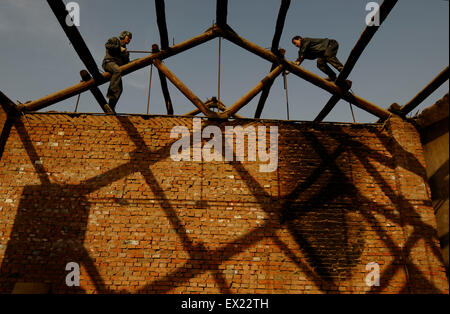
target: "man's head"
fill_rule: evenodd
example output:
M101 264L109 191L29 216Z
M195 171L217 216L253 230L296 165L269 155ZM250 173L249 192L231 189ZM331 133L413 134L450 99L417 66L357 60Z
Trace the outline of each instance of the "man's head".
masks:
M292 38L292 42L296 47L300 47L302 39L302 37L300 36L296 36Z
M125 44L129 44L132 38L132 33L128 31L124 30L126 31L122 31L119 37L122 43Z

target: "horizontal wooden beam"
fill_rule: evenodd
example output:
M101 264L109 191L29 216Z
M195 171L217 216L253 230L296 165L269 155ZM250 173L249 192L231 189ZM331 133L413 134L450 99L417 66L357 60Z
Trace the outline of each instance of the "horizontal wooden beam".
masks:
M449 79L449 68L448 66L437 76L423 89L412 99L408 103L401 107L400 112L405 116L413 110L418 106L437 89L444 83Z
M294 63L278 56L274 54L270 51L259 46L241 37L229 28L222 30L224 37L239 46L253 53L270 62L275 63L283 64L287 70L305 80L329 92L330 93L348 101L358 107L380 118L386 118L390 116L390 112L356 95L342 89L335 84L330 82L315 74L303 68L298 66Z
M281 74L284 70L284 65L279 65L272 71L252 89L240 99L227 109L224 113L225 116L228 117L235 113L251 101L258 93L262 91L264 87L273 82L277 76Z
M153 59L153 63L158 69L160 71L174 84L174 86L178 88L180 92L188 98L205 116L209 117L216 116L216 113L211 111L207 108L206 108L204 104L187 86L158 59Z
M219 36L219 29L212 27L202 34L157 53L135 60L125 65L120 67L122 71L123 76L141 69L152 64L153 60L156 59L162 60L175 55L202 44ZM39 110L64 100L88 90L94 86L102 85L110 80L111 74L106 72L102 74L102 78L97 81L91 80L87 82L81 82L65 89L56 92L26 104L17 105L18 110L23 111L34 111Z
M339 75L336 81L338 85L343 84L353 69L356 63L371 40L379 28L379 26L367 26L364 30L351 52L345 64L343 69ZM322 110L315 119L314 121L317 122L323 121L327 115L331 112L340 99L340 97L333 95ZM397 2L399 0L384 0L379 9L380 19L380 27Z

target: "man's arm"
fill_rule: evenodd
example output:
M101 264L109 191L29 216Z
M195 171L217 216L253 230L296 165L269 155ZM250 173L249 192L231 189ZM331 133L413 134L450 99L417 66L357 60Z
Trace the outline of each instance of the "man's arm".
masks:
M299 65L303 62L305 58L304 57L306 51L310 44L310 40L307 38L303 38L301 43L301 47L299 48L298 55L298 59L296 60L296 64Z
M127 47L121 47L122 60L124 64L126 64L130 62L129 53L127 49L125 48Z
M299 65L304 61L304 57L302 57L300 56L296 61L295 63L298 65Z
M113 37L114 38L111 38L106 42L105 47L112 56L119 56L120 54L120 42L117 38Z

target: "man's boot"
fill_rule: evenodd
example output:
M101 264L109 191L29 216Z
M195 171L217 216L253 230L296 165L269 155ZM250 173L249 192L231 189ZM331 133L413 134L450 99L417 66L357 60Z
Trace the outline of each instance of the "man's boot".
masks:
M106 112L106 113L113 114L115 113L113 109L107 104L106 105L105 103L104 108Z
M109 103L105 105L105 109L110 113L116 114L114 113L117 113L115 111L115 107L118 101L118 99L113 98L109 98Z

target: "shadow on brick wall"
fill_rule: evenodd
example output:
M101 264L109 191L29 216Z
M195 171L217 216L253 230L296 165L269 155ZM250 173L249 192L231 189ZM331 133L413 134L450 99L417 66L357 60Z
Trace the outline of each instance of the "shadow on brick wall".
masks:
M90 208L86 195L135 172L141 173L150 189L154 192L171 225L181 240L184 251L189 254L190 259L170 274L139 289L143 293L167 293L176 287L205 272L211 272L221 293L233 293L220 265L267 237L271 237L282 252L296 264L298 268L324 292L338 293L339 281L349 278L364 248L364 228L349 228L348 225L364 219L374 226L395 259L381 275L381 286L372 288L373 293L382 292L389 284L395 273L400 270L408 272L408 280L402 291L406 293L423 292L440 293L408 258L410 250L418 240L423 239L432 244L435 236L435 229L420 220L412 204L392 190L375 168L367 162L362 163L373 176L374 180L391 199L392 203L401 206L406 215L387 214L387 210L361 194L346 173L336 161L343 154L351 154L350 148L359 150L354 154L364 162L371 158L389 167L400 166L420 176L425 178L425 170L413 155L407 152L389 136L378 134L380 141L396 158L388 158L344 134L335 137L339 145L333 152L329 152L313 132L303 131L303 135L321 159L320 165L305 180L301 179L288 195L280 199L268 194L239 161L231 163L244 180L251 193L256 196L261 208L272 218L246 234L215 250L207 249L204 243L194 243L149 167L152 163L170 157L170 144L156 152L150 150L134 125L126 116L117 118L137 148L130 156L131 161L101 175L101 180L95 177L77 185L60 185L51 183L21 120L15 121L15 126L31 161L40 177L41 185L25 186L18 208L11 234L0 270L0 288L3 293L11 292L16 282L44 282L50 284L52 293L70 292L83 293L83 289L74 290L65 286L65 265L72 261L81 261L98 293L118 293L108 288L88 252L83 246ZM372 212L378 212L397 224L414 226L414 230L403 247L399 247L389 234L382 230ZM285 226L289 230L306 259L302 260L276 235L276 231ZM302 196L326 172L329 179L323 183L319 192L306 198ZM432 253L441 258L439 248L432 246ZM204 200L200 200L201 206L209 206Z

